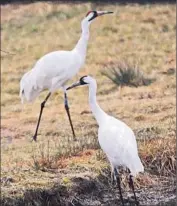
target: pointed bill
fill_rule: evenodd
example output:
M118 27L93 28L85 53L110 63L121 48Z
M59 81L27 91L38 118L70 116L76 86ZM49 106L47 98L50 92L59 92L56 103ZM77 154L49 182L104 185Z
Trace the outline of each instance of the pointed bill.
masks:
M110 14L114 12L111 11L97 11L97 15L99 16L107 14Z
M70 86L65 89L68 90L69 90L73 88L81 85L80 81L79 81L75 83L74 83Z

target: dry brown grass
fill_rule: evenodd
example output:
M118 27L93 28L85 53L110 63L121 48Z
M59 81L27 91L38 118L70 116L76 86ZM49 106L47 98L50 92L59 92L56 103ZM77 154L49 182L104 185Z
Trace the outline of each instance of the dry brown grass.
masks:
M30 69L38 58L51 51L56 50L73 48L80 36L80 21L93 6L93 3L68 5L66 4L34 3L23 5L12 5L2 6L2 50L6 50L16 55L1 54L2 62L1 66L2 72L1 124L2 150L2 166L1 171L5 181L2 186L2 197L10 196L14 198L22 196L27 189L40 188L38 189L52 188L54 182L67 183L70 175L79 176L80 172L85 172L89 175L96 175L104 168L108 166L104 156L100 153L97 141L97 125L89 109L87 95L87 88L76 89L68 93L72 117L78 140L74 144L67 117L64 110L62 92L53 95L46 106L42 120L40 130L39 140L36 144L31 141L39 111L40 104L47 92L43 92L34 104L21 105L19 98L19 82L22 75ZM140 154L146 170L149 174L172 176L176 169L174 162L175 158L175 98L176 90L175 73L168 74L169 68L176 69L175 44L175 6L166 4L142 5L110 5L98 6L94 9L111 10L115 12L113 16L106 16L98 18L91 26L91 35L89 43L86 63L83 70L72 80L74 81L84 74L90 74L96 78L98 83L98 101L103 109L110 114L126 122L135 132L138 139ZM122 99L118 98L119 91L113 88L113 84L100 74L105 65L123 60L136 61L139 67L146 73L154 76L156 81L147 87L143 86L138 88L124 88ZM92 151L88 154L83 153L88 149ZM147 184L146 180L141 185ZM9 177L12 181L6 181Z
M143 86L147 86L154 82L156 80L145 76L140 68L138 68L136 64L134 64L127 62L123 62L123 59L122 62L120 62L112 64L109 63L109 65L105 67L104 71L101 72L101 74L105 76L113 82L116 86L121 87L121 88L125 86L134 87Z
M144 165L152 174L164 176L171 176L171 175L175 176L176 174L176 143L174 137L173 140L170 136L170 138L153 139L148 141L147 143L143 144L140 145L140 153L142 157Z

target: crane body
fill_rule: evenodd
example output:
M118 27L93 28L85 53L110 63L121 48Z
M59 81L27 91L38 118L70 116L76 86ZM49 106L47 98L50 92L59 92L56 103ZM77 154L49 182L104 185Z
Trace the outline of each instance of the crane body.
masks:
M89 104L92 112L99 126L98 131L98 137L99 143L102 149L105 153L111 165L112 173L112 178L113 182L116 178L119 189L122 205L124 205L123 198L121 190L120 181L118 173L118 167L123 166L124 168L128 168L129 172L129 184L133 191L135 200L138 206L138 202L135 193L134 188L133 181L132 177L137 175L139 172L143 172L144 168L139 157L138 152L136 138L131 128L121 121L105 113L100 107L97 102L96 97L97 85L96 80L89 76L84 76L80 78L80 81L73 84L66 89L69 90L78 86L88 84L89 88Z
M73 50L69 51L57 51L49 53L40 58L36 63L31 71L27 72L22 78L20 82L20 95L22 103L25 99L30 102L34 101L36 98L43 90L48 89L49 92L45 99L41 104L41 107L39 116L34 136L33 137L33 141L37 139L38 130L41 118L45 104L53 92L60 88L64 91L64 101L65 107L73 134L75 140L75 134L70 114L66 90L66 84L68 80L69 80L79 72L80 68L84 65L86 56L87 46L89 38L89 27L92 21L97 17L103 15L108 14L114 12L104 11L89 11L81 23L82 33L80 38Z
M68 80L70 80L74 75L78 73L80 67L82 67L84 63L84 61L76 50L72 50L74 51L58 51L47 54L40 59L36 64L32 70L25 74L20 83L21 89L20 96L22 100L23 101L25 97L27 101L30 102L34 101L37 96L45 89L47 89L52 93L56 91L58 89L64 86ZM65 63L63 65L63 62L67 62ZM50 70L47 68L51 68Z
M123 122L111 116L107 115L104 119L104 123L99 126L98 135L98 137L99 143L101 147L106 154L113 168L115 167L122 166L126 167L130 169L132 175L135 176L138 172L143 171L143 166L138 155L137 149L137 145L135 137L133 131Z

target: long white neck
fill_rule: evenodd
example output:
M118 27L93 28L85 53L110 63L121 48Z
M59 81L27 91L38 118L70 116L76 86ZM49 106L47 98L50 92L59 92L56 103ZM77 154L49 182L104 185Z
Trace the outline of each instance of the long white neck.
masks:
M87 49L87 46L89 38L89 27L90 23L89 23L84 19L81 24L82 28L82 33L80 38L74 49L75 50L81 55L85 58Z
M91 110L93 114L99 125L100 125L102 121L104 121L107 116L107 115L100 107L97 102L96 98L96 94L97 86L95 81L95 84L89 84L89 102Z

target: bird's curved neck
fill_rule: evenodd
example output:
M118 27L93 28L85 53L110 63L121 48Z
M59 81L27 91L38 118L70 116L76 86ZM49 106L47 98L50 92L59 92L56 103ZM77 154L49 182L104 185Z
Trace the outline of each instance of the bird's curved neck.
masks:
M89 102L91 110L94 116L97 121L97 122L100 126L101 122L103 122L104 121L107 116L107 115L100 107L97 102L96 95L96 86L90 84L89 87Z
M89 25L87 24L83 24L82 27L82 33L80 38L74 49L78 52L83 56L87 55L86 54L87 46L89 38Z

